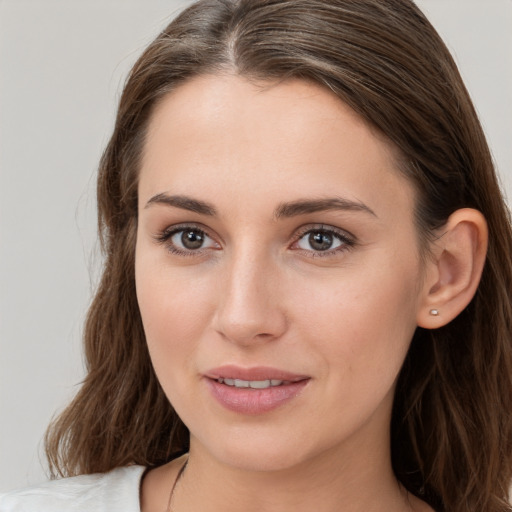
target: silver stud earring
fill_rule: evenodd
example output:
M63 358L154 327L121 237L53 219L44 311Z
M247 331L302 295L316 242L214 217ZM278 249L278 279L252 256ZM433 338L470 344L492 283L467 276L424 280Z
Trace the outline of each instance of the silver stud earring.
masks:
M439 316L439 310L437 309L431 309L429 313L431 314L429 315L435 316Z

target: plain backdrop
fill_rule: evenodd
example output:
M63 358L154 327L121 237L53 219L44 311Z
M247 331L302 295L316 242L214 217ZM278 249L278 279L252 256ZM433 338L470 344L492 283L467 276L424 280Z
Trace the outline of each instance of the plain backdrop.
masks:
M80 341L83 318L97 279L100 259L96 242L94 182L97 162L112 128L115 108L125 75L143 48L187 1L153 0L0 0L0 490L23 486L45 479L41 439L51 416L69 401L83 376ZM422 0L417 2L444 38L456 58L481 117L506 191L512 196L512 0Z

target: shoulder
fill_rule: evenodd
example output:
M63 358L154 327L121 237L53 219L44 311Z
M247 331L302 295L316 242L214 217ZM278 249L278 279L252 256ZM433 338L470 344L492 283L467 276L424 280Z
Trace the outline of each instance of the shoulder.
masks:
M140 484L142 476L146 468L142 466L129 466L127 467L117 468L107 473L101 474L83 475L50 481L37 486L0 494L0 512L140 512L139 500Z

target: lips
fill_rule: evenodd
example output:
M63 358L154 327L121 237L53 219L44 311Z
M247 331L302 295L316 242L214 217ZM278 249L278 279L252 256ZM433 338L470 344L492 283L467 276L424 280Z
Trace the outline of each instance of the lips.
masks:
M231 411L243 414L255 415L271 411L297 397L310 381L310 377L305 375L297 374L269 367L262 367L244 368L233 366L223 366L209 371L205 374L206 382L213 396L222 406Z
M279 380L284 381L295 382L310 378L308 375L296 374L286 371L269 367L258 367L244 368L232 365L226 365L224 366L209 370L205 375L206 377L217 380L220 379L236 379L250 381Z

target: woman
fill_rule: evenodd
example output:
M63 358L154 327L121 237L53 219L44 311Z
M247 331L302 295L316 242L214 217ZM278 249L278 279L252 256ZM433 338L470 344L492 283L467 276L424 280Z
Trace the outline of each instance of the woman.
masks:
M287 510L506 511L511 471L511 349L512 234L486 142L470 100L448 51L421 12L409 0L214 1L202 1L183 12L147 49L132 70L121 99L115 130L101 162L98 183L99 223L106 256L103 278L88 316L85 335L88 375L76 399L49 430L46 449L54 474L80 476L4 497L1 510L117 510Z

